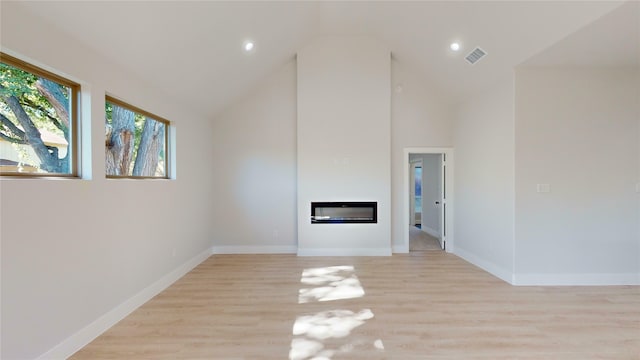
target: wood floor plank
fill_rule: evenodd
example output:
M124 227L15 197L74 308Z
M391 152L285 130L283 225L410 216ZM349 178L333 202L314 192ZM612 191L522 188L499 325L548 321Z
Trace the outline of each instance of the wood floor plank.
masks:
M453 255L442 252L423 252L389 257L300 257L293 255L217 255L213 256L74 355L73 359L453 359L640 359L640 286L582 287L513 287ZM301 281L304 270L311 274Z

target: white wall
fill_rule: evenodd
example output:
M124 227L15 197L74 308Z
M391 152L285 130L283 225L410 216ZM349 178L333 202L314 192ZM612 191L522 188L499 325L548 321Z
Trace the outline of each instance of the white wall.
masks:
M296 62L294 60L277 71L243 99L229 108L215 120L213 161L216 165L215 185L211 189L215 192L214 251L219 252L295 252L297 245L296 216L290 217L285 214L296 214L296 137L297 103ZM391 88L392 194L392 235L394 248L403 244L402 207L403 193L403 147L452 147L452 128L447 103L437 92L433 91L408 67L392 58L391 65ZM259 179L259 183L245 184L252 179ZM401 85L402 91L395 91L396 85Z
M84 95L83 112L86 116L83 121L85 166L85 180L0 179L1 235L2 336L1 355L2 359L32 359L46 352L190 260L207 252L211 245L212 183L215 174L205 159L212 153L210 123L137 80L135 74L128 74L40 20L22 11L17 3L2 3L2 49L68 76L82 83ZM104 179L104 95L106 91L172 121L176 131L178 179L155 181L110 180Z
M638 181L640 104L639 99L640 77L637 69L551 67L547 68L522 68L516 73L516 282L525 284L546 283L596 284L631 283L638 281L640 234L638 229L639 199L634 187ZM550 184L550 193L537 193L537 184Z
M460 105L457 114L454 139L456 155L455 176L455 253L506 281L512 282L514 241L514 90L512 82L507 82L487 91Z
M391 253L390 182L390 92L391 68L390 51L371 37L320 37L298 52L297 60L298 70L297 74L298 114L297 124L298 204L298 253L308 255L383 255ZM378 222L374 224L310 224L310 204L314 201L376 201L378 205Z
M296 252L297 244L296 209L296 61L292 60L277 71L243 99L232 106L216 119L213 134L214 149L213 158L206 161L215 165L216 176L212 186L215 211L211 219L214 225L214 252Z
M453 146L453 123L451 109L447 100L434 90L414 71L409 67L395 59L392 59L391 68L392 83L391 104L391 168L392 214L392 240L394 252L399 252L409 247L404 242L406 226L403 222L404 207L404 200L410 195L404 193L404 148L445 147Z

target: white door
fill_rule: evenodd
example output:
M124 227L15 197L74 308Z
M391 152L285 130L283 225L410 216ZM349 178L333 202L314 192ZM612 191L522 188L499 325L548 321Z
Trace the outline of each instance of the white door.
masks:
M441 162L441 170L440 193L441 204L437 204L440 206L440 233L441 235L439 239L442 250L446 250L447 226L446 215L447 217L447 192L447 177L446 179L447 171L446 167L447 165L447 154L443 153L440 158Z

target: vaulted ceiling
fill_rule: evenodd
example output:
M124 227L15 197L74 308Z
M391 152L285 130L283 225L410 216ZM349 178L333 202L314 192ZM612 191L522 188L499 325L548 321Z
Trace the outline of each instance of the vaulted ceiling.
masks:
M603 1L516 1L494 2L477 1L369 2L308 2L120 1L27 1L19 3L27 10L135 74L151 85L210 119L277 69L295 57L298 50L318 36L374 36L385 44L397 60L409 67L427 84L453 103L461 100L511 75L515 67L526 62L543 65L581 63L624 64L637 63L640 56L639 38L640 8L637 2ZM601 18L606 19L611 18L582 37L576 35L575 46L553 48L555 44ZM489 54L475 65L466 64L463 57L475 47L481 48ZM249 38L257 44L251 53L244 52L242 45ZM449 44L457 40L463 48L458 52L450 51ZM579 56L579 50L586 47L594 57Z

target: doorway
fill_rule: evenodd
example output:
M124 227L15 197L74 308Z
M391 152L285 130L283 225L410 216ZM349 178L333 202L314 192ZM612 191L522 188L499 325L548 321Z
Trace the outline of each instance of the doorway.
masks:
M443 250L453 252L452 214L453 206L453 148L406 148L404 152L405 166L404 182L405 189L404 234L406 251Z

